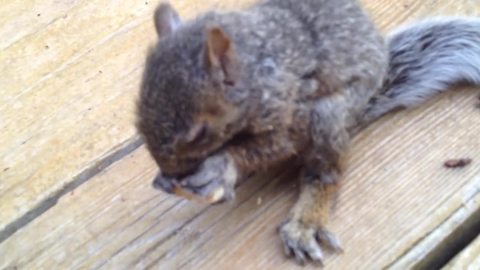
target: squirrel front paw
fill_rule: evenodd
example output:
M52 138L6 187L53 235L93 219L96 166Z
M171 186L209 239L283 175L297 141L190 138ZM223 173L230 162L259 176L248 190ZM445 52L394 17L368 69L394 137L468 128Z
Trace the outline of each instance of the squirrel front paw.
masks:
M336 252L343 252L339 241L334 234L323 228L313 224L305 224L298 220L290 219L279 226L279 233L283 243L285 252L287 256L293 256L298 263L302 265L309 259L316 263L323 265L324 256L321 245L323 245Z
M239 175L237 168L233 160L229 154L225 153L221 153L207 158L196 172L180 180L178 188L180 195L184 193L193 196L183 196L186 197L192 197L192 199L208 203L218 203L227 200L233 199L234 195L234 187Z

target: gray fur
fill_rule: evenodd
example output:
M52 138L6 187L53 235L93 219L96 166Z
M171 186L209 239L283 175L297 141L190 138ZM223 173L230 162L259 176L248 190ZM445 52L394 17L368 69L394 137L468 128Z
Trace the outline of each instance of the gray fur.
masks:
M480 85L480 19L472 18L444 17L446 18L434 18L402 27L391 33L388 37L388 43L390 58L388 74L381 92L371 100L366 116L364 120L368 123L393 110L417 106L437 94L446 91L456 84L465 83L476 85Z
M199 160L216 151L239 130L247 130L256 134L264 132L263 128L268 126L278 130L292 124L286 123L287 119L298 118L297 125L288 130L303 128L301 141L311 141L320 147L334 145L334 148L345 148L348 141L346 127L354 125L356 116L365 112L368 101L382 84L387 65L387 53L385 45L374 24L356 1L348 0L268 0L259 3L246 10L225 12L210 11L184 23L179 27L171 27L172 16L156 16L157 29L176 28L174 32L161 30L159 42L148 55L138 109L138 126L155 158L165 173L171 167L172 175L186 170L175 164L190 164L183 167L193 168L200 163L187 161L194 159ZM195 115L201 114L201 106L210 95L232 106L228 114L233 114L233 108L241 109L231 131L221 132L224 136L209 147L200 149L190 148L186 156L175 152L173 143L193 126ZM220 85L212 80L212 75L206 70L203 60L205 34L211 26L221 27L233 42L238 62L238 79L234 87ZM314 119L310 130L304 130L310 119ZM269 67L273 72L264 72L265 66ZM162 18L167 23L162 26Z

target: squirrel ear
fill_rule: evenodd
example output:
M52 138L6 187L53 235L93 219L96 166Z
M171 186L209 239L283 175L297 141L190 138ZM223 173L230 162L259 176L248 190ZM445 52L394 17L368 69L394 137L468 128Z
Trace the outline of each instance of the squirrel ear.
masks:
M154 15L154 21L157 34L161 38L170 34L174 32L181 24L180 18L179 18L178 14L170 4L166 3L161 3L156 9Z
M205 59L207 67L211 72L215 71L220 69L224 75L222 79L225 84L232 85L235 83L236 77L236 59L235 50L233 44L231 40L228 36L221 28L217 27L210 27L207 31L205 50Z

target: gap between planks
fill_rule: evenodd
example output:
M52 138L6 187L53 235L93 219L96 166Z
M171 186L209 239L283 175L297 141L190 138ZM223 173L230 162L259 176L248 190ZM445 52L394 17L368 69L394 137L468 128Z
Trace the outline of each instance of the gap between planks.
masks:
M471 183L465 196L463 204L458 208L446 220L442 222L430 233L420 240L402 256L386 268L391 269L439 269L445 266L458 254L470 245L480 233L480 176L477 176L475 180ZM423 259L418 260L419 256Z
M7 239L17 231L54 206L62 196L69 193L90 179L115 162L120 160L127 155L131 153L143 144L143 142L139 136L135 136L134 138L130 139L116 147L111 153L108 153L76 176L72 181L67 184L61 189L57 191L51 196L40 202L25 214L8 224L0 233L0 244Z

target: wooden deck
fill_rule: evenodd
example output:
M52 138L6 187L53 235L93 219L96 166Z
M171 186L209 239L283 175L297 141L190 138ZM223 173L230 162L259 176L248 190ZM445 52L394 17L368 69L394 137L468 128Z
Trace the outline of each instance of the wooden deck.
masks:
M25 1L0 2L0 132L0 269L185 269L297 269L296 265L284 257L275 229L285 216L296 196L295 185L287 172L258 176L248 180L239 187L236 200L230 204L207 207L167 196L150 188L151 180L157 169L135 132L133 112L146 49L155 39L151 15L158 1L59 0ZM351 153L344 189L333 217L332 226L345 247L345 255L327 257L326 269L398 269L417 268L434 269L444 265L446 269L480 269L480 169L480 109L476 107L478 92L471 89L459 89L435 99L423 107L384 118L357 137ZM383 32L403 22L435 15L480 15L480 2L476 0L363 0ZM210 8L242 8L253 0L172 1L185 19ZM448 170L442 167L444 160L459 157L473 158L472 164L462 169Z

